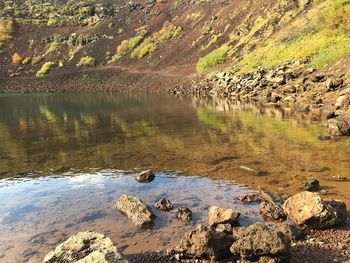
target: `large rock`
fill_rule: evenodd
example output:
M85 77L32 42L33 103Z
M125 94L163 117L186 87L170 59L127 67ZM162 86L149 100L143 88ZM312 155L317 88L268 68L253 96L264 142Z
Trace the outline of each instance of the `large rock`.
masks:
M232 225L236 223L237 223L240 214L235 211L232 209L228 209L220 208L216 206L213 206L209 208L208 215L208 222L209 226L216 226L219 224L227 224L227 223Z
M231 253L238 256L238 255L244 258L252 259L257 258L263 256L269 256L274 257L279 256L284 254L288 251L290 242L286 238L282 233L274 229L270 228L264 223L256 223L245 228L234 229L234 241L230 249Z
M282 201L280 197L275 194L271 192L265 191L261 189L260 190L261 194L260 195L260 213L265 217L269 218L273 220L285 220L286 216L282 207Z
M151 208L146 205L138 198L130 196L128 196L124 194L118 198L115 205L117 209L128 217L132 222L138 226L143 227L145 227L152 224L152 217L154 216L152 212Z
M338 215L335 209L330 205L323 201L319 195L316 193L305 191L292 196L284 203L284 209L289 219L299 226L307 228L313 228L318 229L332 226L336 224L337 222Z
M180 242L170 253L175 256L178 260L183 259L220 259L224 258L230 254L230 246L233 241L232 235L228 235L223 233L217 232L206 226L200 225L196 226L193 230L186 234L184 238Z
M104 235L94 232L88 232L81 232L75 235L70 237L67 241L59 245L52 251L47 254L44 259L43 263L73 262L80 263L128 263L117 250L110 239Z

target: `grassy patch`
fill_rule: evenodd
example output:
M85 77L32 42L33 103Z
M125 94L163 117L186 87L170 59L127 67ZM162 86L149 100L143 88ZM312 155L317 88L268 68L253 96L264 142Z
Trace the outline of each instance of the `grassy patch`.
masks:
M132 59L133 58L141 58L149 54L154 52L157 48L158 45L176 37L180 36L182 32L182 28L178 27L171 23L167 21L166 21L161 29L153 34L151 37L148 37L143 40L141 44L136 47L131 54Z
M317 68L333 63L346 56L350 55L350 37L349 33L350 27L350 0L328 0L316 6L312 9L304 16L294 21L290 26L283 29L272 38L260 44L251 53L246 53L238 64L243 72L253 71L259 66L271 67L289 61L306 58L310 58L311 65Z
M114 61L118 60L130 52L132 52L138 44L142 41L143 37L143 35L138 35L128 40L123 40L118 46L116 51L116 55L113 56L112 61Z
M0 48L3 43L7 42L12 39L11 35L13 31L13 22L10 20L0 20Z
M79 67L83 66L90 67L94 67L96 63L96 62L95 58L88 56L84 56L86 57L81 57L81 58L78 64L76 65Z
M48 73L55 64L55 63L50 61L45 63L44 63L41 68L36 74L36 77L41 77Z
M197 72L202 73L220 64L224 63L227 59L228 57L229 47L228 45L224 45L219 48L215 50L203 57L199 59L198 64L197 62L196 68Z
M47 55L52 52L56 50L61 44L61 43L57 41L52 41L54 42L51 42L46 52L45 51L45 55Z

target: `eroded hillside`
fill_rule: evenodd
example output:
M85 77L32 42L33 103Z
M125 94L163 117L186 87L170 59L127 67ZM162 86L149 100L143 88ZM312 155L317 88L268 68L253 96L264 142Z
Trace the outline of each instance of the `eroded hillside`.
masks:
M22 0L20 1L1 1L0 6L0 19L1 78L39 78L73 73L106 69L120 69L138 73L154 71L163 76L180 78L209 72L212 70L229 68L245 72L255 71L258 66L272 67L288 61L308 58L312 67L318 68L344 60L343 67L347 66L347 57L350 53L350 19L348 15L350 11L350 0L251 0L247 1L239 0L232 1L226 0L205 1L199 0L145 0L135 1L107 0L80 2L76 1L58 0L44 1Z

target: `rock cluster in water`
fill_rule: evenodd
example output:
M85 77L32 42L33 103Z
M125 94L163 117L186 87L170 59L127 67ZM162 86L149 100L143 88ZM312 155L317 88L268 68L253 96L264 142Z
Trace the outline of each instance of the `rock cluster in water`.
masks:
M244 227L237 227L240 214L233 209L214 206L208 208L208 226L200 224L196 226L184 236L177 246L172 249L168 250L168 255L176 260L220 260L230 256L236 259L249 260L263 260L260 262L279 262L286 259L292 242L301 238L303 229L320 229L327 228L344 223L347 219L347 212L345 203L337 200L323 200L316 192L304 191L290 197L282 204L282 200L275 194L261 190L259 196L261 213L272 220L283 221L288 218L293 224L289 224L284 222L271 225L261 222ZM44 263L65 262L127 262L118 252L109 238L94 232L82 232L70 238L48 254L44 259ZM141 227L149 225L152 221L153 215L152 210L137 197L122 195L116 200L116 208L128 217L135 224ZM180 207L176 213L177 218L185 220L191 220L192 212L189 208ZM165 210L172 208L171 201L162 198L155 206L160 209Z

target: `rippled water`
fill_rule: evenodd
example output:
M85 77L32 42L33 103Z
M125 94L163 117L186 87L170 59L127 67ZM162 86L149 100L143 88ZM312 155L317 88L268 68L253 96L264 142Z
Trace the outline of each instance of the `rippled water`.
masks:
M151 206L161 197L168 196L176 206L189 206L195 213L194 223L206 220L207 207L214 204L238 209L243 213L242 224L259 219L256 205L247 206L235 203L232 197L252 190L242 185L256 189L258 185L280 193L295 193L301 189L304 181L315 177L320 181L325 195L343 199L350 205L350 181L338 182L336 177L350 177L350 142L346 139L329 142L317 141L317 135L325 133L325 129L305 115L290 116L290 112L272 108L260 108L251 104L243 104L219 100L188 98L179 99L171 97L154 95L86 94L33 94L29 95L0 95L0 179L0 262L39 262L47 252L70 235L82 230L91 229L107 234L126 255L145 252L150 249L145 240L156 250L168 247L176 242L190 226L174 219L174 212L165 213L154 210L157 215L154 229L146 231L138 229L113 208L115 200L122 192L138 196ZM138 184L133 178L134 169L151 169L158 171L156 180L150 184Z

